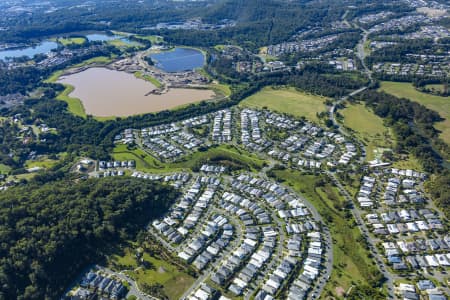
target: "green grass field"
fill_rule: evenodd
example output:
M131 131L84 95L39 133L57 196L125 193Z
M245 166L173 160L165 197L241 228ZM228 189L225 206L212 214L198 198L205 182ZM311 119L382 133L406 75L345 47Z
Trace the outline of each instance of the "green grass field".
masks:
M128 150L126 145L117 145L113 151L112 155L115 160L136 160L136 169L142 171L159 173L176 172L186 170L190 170L202 163L209 161L220 161L225 162L231 166L253 170L257 170L263 167L264 161L255 155L248 152L229 145L223 145L211 148L204 152L198 151L188 156L179 162L171 163L162 163L141 149Z
M79 45L83 44L87 41L86 38L82 37L70 37L66 38L57 38L56 41L60 43L64 46L70 45L73 44Z
M444 92L445 89L443 84L429 84L424 86L426 87L424 88L428 89L441 92Z
M275 171L276 177L282 180L296 191L304 195L307 200L311 202L318 211L324 220L330 222L329 226L333 241L333 268L331 276L320 299L327 299L328 296L332 296L342 298L341 291L346 291L353 285L368 285L374 274L374 263L370 256L370 252L362 246L360 239L363 238L358 228L352 224L352 220L345 217L346 212L340 208L345 204L337 189L328 183L319 187L315 187L319 179L316 175L302 175L300 172L291 170Z
M162 36L154 35L145 36L141 35L136 36L141 39L147 40L151 42L152 44L156 44L161 43L165 40L164 39Z
M417 91L410 83L395 82L391 82L383 81L381 84L380 90L384 91L395 96L402 98L407 98L418 103L422 104L428 108L437 112L446 120L436 123L435 128L441 131L440 137L448 144L450 144L450 98L431 95Z
M141 288L144 283L149 285L158 283L164 286L163 291L170 299L178 299L189 286L193 284L194 278L183 272L178 270L176 266L168 262L145 253L143 255L143 259L148 262L150 262L153 267L149 269L144 269L138 265L134 256L134 252L129 248L125 248L123 253L114 255L110 258L112 262L125 267L128 269L134 269L131 271L125 271L125 273L135 280Z
M71 66L72 67L80 67L92 64L108 64L112 62L114 58L115 57L97 56L99 57L94 57L90 59L84 61L78 64Z
M119 48L129 48L137 46L142 46L141 44L134 41L126 42L120 39L116 39L108 41L108 44L112 45Z
M230 96L232 92L231 91L230 86L225 84L213 84L211 86L213 90L217 90L218 91L226 96Z
M56 98L58 100L65 101L68 105L68 110L73 114L81 117L86 118L86 113L82 103L80 99L71 97L68 95L73 92L74 88L73 86L69 85L63 85L65 86L65 90L59 94Z
M243 100L239 105L243 107L256 108L266 108L277 112L290 114L297 117L304 117L309 120L317 122L319 121L316 114L326 110L324 102L326 98L298 91L293 88L285 88L275 89L270 87L266 87L261 91Z
M38 167L46 169L49 169L56 165L59 161L59 160L45 158L43 159L42 159L34 161L26 161L25 163L25 167L28 168Z
M376 156L374 150L381 148L392 148L394 145L394 139L389 128L384 125L383 120L372 112L362 104L347 104L346 108L339 111L344 117L342 122L344 126L352 130L358 138L366 143L367 159L372 161Z
M7 174L11 169L12 168L4 164L0 164L0 174Z
M145 75L141 72L135 72L134 74L136 78L139 78L147 81L156 86L154 87L160 88L162 85L157 79L151 76L147 75Z

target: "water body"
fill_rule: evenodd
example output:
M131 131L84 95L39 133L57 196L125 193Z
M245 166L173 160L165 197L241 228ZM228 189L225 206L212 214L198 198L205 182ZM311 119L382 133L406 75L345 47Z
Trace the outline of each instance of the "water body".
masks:
M31 58L35 55L38 54L45 54L58 47L58 43L51 41L43 41L43 42L33 47L22 48L16 49L6 50L0 51L0 59L4 60L7 58L16 58L24 56Z
M130 40L121 36L115 35L109 35L98 33L93 33L95 34L90 34L86 35L86 38L90 41L99 41L103 42L115 40L120 40L128 44L132 43Z
M111 70L104 68L91 68L81 72L66 76L60 78L58 82L76 87L70 96L81 100L87 114L106 117L113 116L127 116L159 111L174 108L178 106L203 100L211 99L214 95L214 91L208 90L186 89L170 89L169 92L161 95L147 94L156 87L152 84L144 80L140 79L129 73Z
M156 67L161 69L166 72L179 72L191 70L202 67L205 61L205 58L202 52L194 49L188 48L184 48L178 47L171 51L167 51L159 53L151 54L150 56L155 62Z

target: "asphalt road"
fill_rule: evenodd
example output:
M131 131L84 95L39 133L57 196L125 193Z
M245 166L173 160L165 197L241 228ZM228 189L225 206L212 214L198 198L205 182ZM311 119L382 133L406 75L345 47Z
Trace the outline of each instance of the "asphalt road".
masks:
M371 237L370 233L365 224L360 211L355 204L352 198L336 176L332 173L327 171L326 174L331 178L347 201L351 201L353 204L351 210L354 217L357 222L358 227L363 235L367 240L370 246L370 252L374 255L376 263L380 271L386 279L386 283L388 290L388 299L395 299L394 290L394 277L388 270L384 262L383 257L379 252L376 246L376 241Z

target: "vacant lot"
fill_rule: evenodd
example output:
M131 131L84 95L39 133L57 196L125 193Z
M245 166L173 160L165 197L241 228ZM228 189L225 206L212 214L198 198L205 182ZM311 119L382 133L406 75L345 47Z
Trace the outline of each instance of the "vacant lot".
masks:
M395 96L400 97L407 98L411 100L422 104L428 108L435 111L439 113L441 117L445 119L444 121L436 123L435 126L437 129L441 131L440 137L448 144L450 144L450 98L431 95L417 91L410 83L390 82L381 82L380 90L384 91Z
M168 296L171 299L178 299L188 287L193 284L194 280L191 276L181 271L174 265L166 261L150 255L145 252L142 258L144 261L148 263L149 267L145 268L137 262L134 250L130 248L125 248L122 253L113 255L110 259L110 264L114 265L114 269L121 272L123 268L128 270L124 272L136 281L140 288L145 284L152 285L157 283L162 285L164 294Z
M372 112L362 104L349 104L346 108L340 111L344 118L342 122L344 126L352 130L359 139L365 142L368 160L372 160L377 156L374 150L381 148L392 148L394 143L391 134L390 129L383 124L383 120Z
M299 117L304 117L309 120L319 122L316 114L326 110L324 102L326 98L298 91L293 88L283 88L277 89L268 87L257 93L247 98L239 104L241 106L255 108L266 108L277 112L290 114Z

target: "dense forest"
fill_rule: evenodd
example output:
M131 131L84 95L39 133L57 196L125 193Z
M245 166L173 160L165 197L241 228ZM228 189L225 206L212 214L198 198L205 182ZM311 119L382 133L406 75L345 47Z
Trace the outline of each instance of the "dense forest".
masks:
M447 170L447 172L439 176L433 177L431 181L427 185L427 190L430 194L438 206L444 213L448 220L450 217L450 174Z
M73 278L87 265L96 262L121 242L134 236L151 219L164 213L170 206L177 195L171 187L131 178L110 178L106 179L91 179L79 182L70 182L66 179L41 185L40 181L12 188L0 194L0 299L57 299Z
M232 43L241 45L253 50L265 45L278 43L286 40L302 29L324 26L328 26L335 21L339 21L351 5L359 9L349 10L349 15L356 15L365 11L369 12L386 8L398 10L406 10L403 6L394 5L390 2L353 0L346 0L344 5L339 1L327 0L321 1L239 0L220 0L216 1L148 1L132 2L128 1L109 3L111 1L94 1L95 5L91 7L79 7L74 11L69 3L54 12L38 12L9 17L7 25L12 30L0 31L0 39L10 41L24 41L41 38L45 36L92 30L113 30L133 32L144 34L163 34L169 43L197 46L212 46L218 44ZM224 20L235 20L237 25L217 30L156 30L152 28L160 22L180 22L195 18L200 19L205 23L217 24ZM0 26L7 26L2 23L0 18Z

